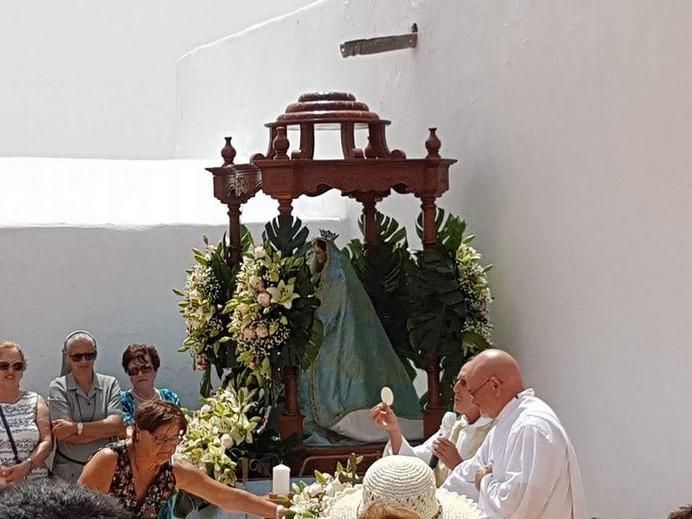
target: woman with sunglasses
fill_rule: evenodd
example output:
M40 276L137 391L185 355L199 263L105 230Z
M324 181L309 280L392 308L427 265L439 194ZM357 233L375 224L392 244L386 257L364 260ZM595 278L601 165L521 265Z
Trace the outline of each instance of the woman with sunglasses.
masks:
M171 460L179 442L187 427L187 420L182 411L173 404L159 400L151 400L138 406L135 416L135 423L132 435L127 440L112 444L96 453L85 467L79 481L81 485L117 498L125 510L138 519L155 519L164 508L168 499L178 489L197 496L229 512L235 511L261 517L269 517L279 519L285 515L285 509L281 506L247 492L230 487L213 480L203 471L187 463Z
M49 472L44 464L52 449L52 442L48 408L43 398L36 393L20 389L20 385L26 366L26 360L22 348L14 342L6 341L0 343L0 486L27 480L46 478Z
M78 479L83 467L93 453L107 444L122 431L122 408L120 402L120 386L114 377L99 374L94 371L94 363L97 356L97 347L95 338L88 332L81 330L68 334L63 346L63 363L61 375L50 383L48 402L52 424L52 430L57 446L53 468L54 475L72 483Z
M159 400L171 403L180 408L180 400L177 394L169 389L155 387L156 378L160 364L160 360L157 350L153 345L141 344L130 344L123 353L122 362L123 368L130 378L132 386L130 390L121 392L121 402L123 409L123 420L126 427L134 426L134 418L138 405L155 400ZM159 513L159 519L169 519L173 517L174 498L170 498L165 508Z
M155 382L160 364L160 360L157 350L153 345L141 344L131 344L125 350L122 357L122 367L130 378L132 386L130 390L121 392L121 402L123 409L123 421L126 426L134 426L134 417L138 404L154 400L163 400L180 407L180 399L176 393L166 388L155 388Z

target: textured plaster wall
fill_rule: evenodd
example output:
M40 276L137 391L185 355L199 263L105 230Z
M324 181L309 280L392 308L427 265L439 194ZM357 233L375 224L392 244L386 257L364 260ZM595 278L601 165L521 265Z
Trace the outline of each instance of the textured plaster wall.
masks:
M200 157L215 154L223 134L233 135L237 148L246 155L266 148L264 122L274 119L300 92L332 89L350 91L392 122L388 143L414 156L423 156L427 126L438 126L444 155L459 159L444 206L466 216L487 261L494 263L496 342L518 355L528 381L558 412L571 435L581 462L591 516L616 519L664 517L671 508L691 500L690 395L692 284L690 221L692 217L689 138L692 133L692 67L692 34L689 30L692 4L683 1L585 2L414 0L343 1L325 0L282 19L193 51L178 66L178 157ZM344 60L337 47L344 40L406 32L414 20L420 28L418 49ZM381 209L411 224L418 203L399 197L382 204Z

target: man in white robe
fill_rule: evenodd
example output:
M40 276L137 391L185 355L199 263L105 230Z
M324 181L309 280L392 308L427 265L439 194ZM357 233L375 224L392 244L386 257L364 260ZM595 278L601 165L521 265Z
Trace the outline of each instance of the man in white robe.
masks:
M448 438L441 435L439 430L421 445L412 447L403 435L396 416L391 407L384 403L380 403L372 409L370 415L375 425L388 432L389 440L383 452L383 456L395 454L418 457L426 463L430 463L432 456L436 455L439 461L433 467L438 488L444 484L451 471L465 459L470 459L478 449L493 425L492 419L481 416L480 409L472 401L472 397L460 383L465 371L464 365L455 380L454 387L454 410L461 415L457 418L456 413L446 413L443 422L450 419L446 416L451 414L454 424Z
M474 457L456 466L443 486L477 499L483 519L507 518L520 519L587 519L582 482L574 449L559 419L547 404L535 396L533 389L525 389L518 365L510 355L500 350L486 350L468 364L468 369L459 383L464 385L484 416L496 418L496 424Z

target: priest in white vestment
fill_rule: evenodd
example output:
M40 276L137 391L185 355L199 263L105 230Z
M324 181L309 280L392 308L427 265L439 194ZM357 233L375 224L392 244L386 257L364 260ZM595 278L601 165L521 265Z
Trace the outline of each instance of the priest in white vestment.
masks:
M473 458L465 461L455 468L445 482L444 487L477 499L483 519L507 518L518 519L586 519L585 501L578 463L573 447L559 419L547 404L535 396L533 389L525 389L518 365L511 356L501 350L486 350L472 360L459 383L465 386L484 416L495 418L497 422Z
M452 423L451 430L444 431L444 426L421 445L412 447L403 435L396 415L386 403L380 403L371 410L371 417L375 425L388 432L389 440L384 449L383 456L397 454L417 457L429 465L434 454L439 460L432 465L438 488L442 486L452 470L464 460L473 457L495 422L490 418L482 417L478 406L473 403L471 396L460 382L465 372L465 366L463 366L454 382L454 409L456 413L446 413L443 419L443 424ZM451 492L454 488L446 487Z

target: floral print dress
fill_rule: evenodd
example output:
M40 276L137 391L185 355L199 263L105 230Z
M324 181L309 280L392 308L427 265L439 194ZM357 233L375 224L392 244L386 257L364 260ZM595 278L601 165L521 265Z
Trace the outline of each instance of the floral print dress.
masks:
M111 483L109 494L119 500L124 509L132 514L135 519L156 519L161 511L166 508L167 501L176 492L176 483L172 465L168 461L160 467L159 471L152 481L143 499L139 501L136 494L132 469L125 441L110 444L106 446L116 452L118 459Z

